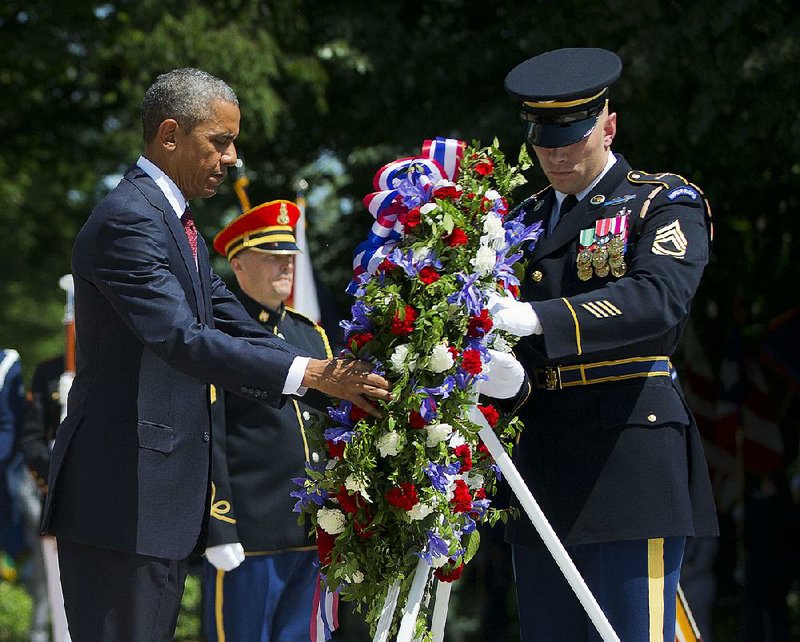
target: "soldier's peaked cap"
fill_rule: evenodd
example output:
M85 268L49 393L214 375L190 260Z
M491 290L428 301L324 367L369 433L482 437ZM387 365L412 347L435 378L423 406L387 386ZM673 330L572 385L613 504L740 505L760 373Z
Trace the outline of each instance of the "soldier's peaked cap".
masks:
M510 71L505 79L505 89L514 98L522 102L521 117L528 122L528 140L534 145L546 147L561 147L577 142L591 133L607 100L609 86L619 78L623 63L615 53L601 48L564 48L543 53L523 62Z
M245 248L275 254L296 254L301 252L296 240L294 229L300 216L300 210L295 203L285 200L274 200L251 208L232 221L215 236L213 243L215 250L230 260Z

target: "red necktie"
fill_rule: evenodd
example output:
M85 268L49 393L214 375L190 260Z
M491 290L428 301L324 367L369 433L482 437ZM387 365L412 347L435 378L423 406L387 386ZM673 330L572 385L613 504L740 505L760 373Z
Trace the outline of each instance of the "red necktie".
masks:
M187 237L195 262L197 262L197 230L191 211L188 206L180 219L186 233Z

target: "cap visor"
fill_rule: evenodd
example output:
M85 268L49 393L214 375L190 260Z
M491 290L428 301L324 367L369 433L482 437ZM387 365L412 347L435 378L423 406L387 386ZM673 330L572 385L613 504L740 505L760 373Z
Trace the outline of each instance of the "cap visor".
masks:
M550 148L564 147L578 142L589 135L593 130L598 120L597 115L584 120L563 124L545 124L529 123L527 137L528 142L535 146Z

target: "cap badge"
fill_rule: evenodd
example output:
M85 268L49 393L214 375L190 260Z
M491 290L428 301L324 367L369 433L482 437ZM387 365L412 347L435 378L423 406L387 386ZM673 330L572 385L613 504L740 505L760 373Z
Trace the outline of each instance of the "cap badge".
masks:
M279 214L277 218L277 222L282 225L289 224L290 220L286 203L281 203L280 208Z

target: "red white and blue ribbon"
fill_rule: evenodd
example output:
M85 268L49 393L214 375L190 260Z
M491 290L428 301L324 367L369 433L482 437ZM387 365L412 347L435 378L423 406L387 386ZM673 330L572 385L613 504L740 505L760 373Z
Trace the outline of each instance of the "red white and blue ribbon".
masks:
M375 220L365 240L357 246L353 263L354 278L346 290L353 295L358 289L358 277L365 273L372 274L403 236L404 225L399 218L400 214L429 201L434 186L443 181L455 181L458 175L460 159L465 148L464 141L439 137L433 140L424 140L421 156L407 157L395 160L382 167L375 175L373 182L375 191L363 198L364 204Z
M339 594L328 590L324 584L321 577L318 578L312 603L312 610L310 626L310 642L328 642L332 636L332 632L339 627L338 614Z

